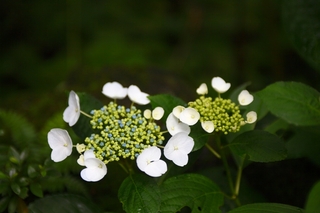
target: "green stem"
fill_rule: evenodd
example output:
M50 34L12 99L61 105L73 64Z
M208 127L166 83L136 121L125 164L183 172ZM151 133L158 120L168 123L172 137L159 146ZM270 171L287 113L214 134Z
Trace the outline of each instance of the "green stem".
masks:
M245 160L245 156L244 158L241 158L241 161L239 166L238 169L236 180L235 187L234 196L238 197L237 196L239 195L240 185L242 174L244 164Z
M82 111L79 112L86 116L92 119L93 117L86 113Z
M213 156L214 154L217 158L221 159L221 158L220 154L213 149L207 142L205 145L209 150L212 154L213 152Z

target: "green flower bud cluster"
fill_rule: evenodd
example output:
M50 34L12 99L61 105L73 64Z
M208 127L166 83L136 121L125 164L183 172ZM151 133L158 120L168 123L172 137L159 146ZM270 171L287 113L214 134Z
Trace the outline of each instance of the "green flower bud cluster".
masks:
M148 120L142 116L141 111L134 106L130 108L126 108L111 101L108 105L103 107L99 110L94 110L91 112L92 116L91 124L93 129L97 132L84 140L87 144L87 149L93 149L95 156L107 164L108 162L120 160L122 158L129 158L133 160L146 148L150 146L154 146L162 144L164 137L158 125L152 120Z
M195 108L199 112L200 116L200 122L208 121L212 121L214 125L214 130L218 132L223 132L225 135L231 132L235 132L239 131L241 126L245 119L241 116L239 107L233 102L229 99L224 99L220 97L215 98L214 100L210 97L201 96L193 102L188 103L189 107Z

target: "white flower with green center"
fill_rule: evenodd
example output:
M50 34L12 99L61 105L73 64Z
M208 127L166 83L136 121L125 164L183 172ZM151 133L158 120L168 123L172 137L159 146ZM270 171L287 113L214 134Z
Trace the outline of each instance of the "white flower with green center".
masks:
M127 95L127 88L124 88L120 83L116 82L108 82L103 86L102 93L106 96L113 99L122 99L126 97Z
M62 129L56 128L55 129L51 129L48 133L47 137L48 139L48 143L50 147L52 150L51 154L51 158L54 162L58 162L62 161L72 153L72 141L67 131Z
M150 95L141 91L137 86L133 85L130 85L128 89L128 93L129 99L133 102L141 105L145 105L150 103L150 101L147 97Z
M198 89L197 87L197 91L196 89L197 94L202 95L206 95L208 93L208 89L206 84L204 83L202 83L199 87Z
M158 147L154 146L147 148L143 150L141 154L137 157L136 162L139 169L144 172L148 175L152 177L158 177L165 173L167 170L167 164L162 160L160 160L161 155L161 151Z
M152 112L152 118L155 120L159 120L163 117L164 113L164 109L161 107L156 107Z
M180 132L186 132L188 134L191 132L190 128L187 124L180 122L178 118L171 113L170 113L167 118L166 122L166 126L168 131L172 136Z
M201 125L204 130L209 133L212 133L214 130L214 123L211 121L203 121L205 122L201 122Z
M83 180L90 182L95 182L101 180L107 173L107 168L105 164L99 159L96 158L92 150L87 150L84 154L84 165L87 167L81 171L80 175Z
M224 80L220 77L214 77L211 82L211 84L214 90L215 90L219 93L224 93L229 90L229 89L231 85L230 83L226 83L225 80Z
M251 111L247 113L246 116L247 120L245 121L250 124L251 124L255 122L256 122L257 118L257 113L253 111Z
M185 108L180 114L180 118L179 116L180 121L190 126L191 126L197 123L200 118L200 114L199 113L196 109L189 107L187 108Z
M79 98L77 94L73 91L70 91L68 101L69 106L64 110L63 115L63 120L68 123L69 123L69 126L73 126L78 120L80 116L80 107Z
M181 112L186 108L184 107L179 105L179 106L174 107L172 112L175 117L179 119L180 117Z
M254 99L254 97L246 90L242 90L238 96L238 100L240 105L245 106L250 104Z
M171 137L167 143L164 148L164 154L167 159L171 160L177 165L181 167L186 165L188 162L188 155L192 150L194 146L194 141L188 134L184 132L180 132Z
M150 119L152 115L152 113L150 109L146 109L143 113L143 115L146 119Z

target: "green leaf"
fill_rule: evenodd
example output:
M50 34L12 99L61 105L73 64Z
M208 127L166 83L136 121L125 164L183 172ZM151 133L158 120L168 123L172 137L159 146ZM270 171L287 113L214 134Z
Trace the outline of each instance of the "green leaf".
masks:
M265 131L257 130L253 130L251 131L245 132L237 137L228 145L233 152L238 155L242 157L249 156L249 160L257 162L270 162L282 160L286 158L286 150L284 142L277 137L277 136L272 134Z
M320 96L319 92L312 88L304 84L295 82L278 82L268 86L262 90L257 93L272 113L290 123L297 125L320 125Z
M12 147L10 147L9 150L9 158L12 163L19 164L21 163L20 159L20 155L16 149Z
M30 186L30 191L35 195L39 197L43 197L43 193L41 185L38 183L31 183Z
M0 172L0 180L7 180L8 179L8 175L7 175L1 171Z
M15 194L20 195L21 191L21 189L20 185L19 185L16 183L12 183L11 186L11 188Z
M319 200L320 196L320 181L319 181L314 185L309 193L306 203L305 210L306 208L306 213L313 213L318 212L320 208L320 204Z
M222 211L218 208L224 203L223 196L220 190L216 184L206 177L198 174L184 174L177 176L173 177L166 180L161 187L161 197L162 195L161 211L159 212L165 213L169 213L176 212L187 206L190 207L193 213L199 212L214 213L219 213Z
M6 210L10 200L10 196L4 196L6 197L2 197L0 201L0 213L4 212Z
M201 126L200 121L199 123L193 126L192 127L191 131L189 135L194 139L195 144L192 151L194 151L198 150L204 146L208 140L210 134L206 133Z
M27 171L30 178L33 178L37 176L37 172L35 168L31 165L28 166L28 171Z
M45 197L41 199L39 199L29 205L29 213L58 213L56 212L63 213L84 213L82 212L91 213L102 213L103 211L97 206L87 199L83 197L76 195L66 194L63 194L59 195L54 195Z
M127 212L135 212L144 213L155 212L159 212L161 199L160 194L160 190L153 178L148 177L145 175L130 175L123 181L119 189L118 194L119 199L123 205L123 209Z
M303 209L296 207L288 205L275 203L256 203L252 204L247 204L232 210L227 213L303 213L304 211Z

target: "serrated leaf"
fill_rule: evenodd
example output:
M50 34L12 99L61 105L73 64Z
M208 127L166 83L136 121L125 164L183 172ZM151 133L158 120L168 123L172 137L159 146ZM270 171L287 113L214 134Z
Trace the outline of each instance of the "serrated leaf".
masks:
M227 213L304 213L304 210L300 208L288 205L275 203L256 203L252 204L247 204L232 210Z
M38 183L31 183L30 186L30 191L35 195L39 197L43 197L43 193L41 185Z
M319 211L320 207L320 201L319 203L320 193L320 181L319 181L314 185L309 193L306 203L305 210L306 208L306 213L314 213L318 211Z
M304 84L295 82L278 82L268 86L264 89L258 92L257 94L263 101L271 112L272 113L290 123L297 125L320 125L320 93L314 89Z
M241 157L248 156L250 161L261 162L268 162L279 161L285 159L287 155L287 153L284 142L279 138L275 135L272 134L265 131L257 130L253 130L251 131L245 132L238 136L228 145L233 152L234 153Z
M144 213L155 212L159 212L160 208L161 198L160 194L160 190L157 184L153 178L148 177L145 175L130 175L123 181L119 189L118 194L119 199L123 205L123 209L127 212L135 212Z
M168 213L177 212L186 206L190 207L193 213L199 212L214 213L221 213L220 207L223 203L223 195L220 190L216 184L206 177L198 174L184 174L177 176L173 177L166 180L161 187L161 198L162 196L161 210L160 212L164 213Z

